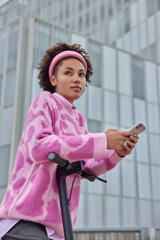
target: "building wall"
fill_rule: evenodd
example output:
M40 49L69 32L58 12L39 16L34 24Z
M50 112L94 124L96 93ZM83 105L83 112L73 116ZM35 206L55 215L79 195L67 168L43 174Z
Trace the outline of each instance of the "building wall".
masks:
M37 18L23 18L21 17L0 29L0 45L3 46L0 50L1 65L0 68L0 122L0 197L2 200L13 168L16 151L24 124L28 108L31 102L40 90L38 86L37 71L38 64L46 49L58 41L62 41L70 43L80 43L84 48L88 50L94 67L94 75L92 78L92 82L86 90L81 99L75 102L77 109L81 111L85 117L88 123L89 131L94 132L106 131L109 128L115 128L121 130L129 129L136 122L141 121L147 125L147 131L141 134L139 142L132 154L127 157L113 170L102 176L108 181L107 185L97 181L93 183L82 181L80 203L77 223L76 228L134 227L138 226L149 227L147 226L160 227L160 195L159 191L160 173L159 151L160 141L160 65L156 62L146 59L76 33Z
M155 61L160 62L160 27L159 29L160 21L160 0L107 0L109 1L101 0L76 0L78 1L70 0L36 0L32 1L28 0L12 0L0 8L0 26L2 26L16 17L21 15L26 16L37 16L45 20L53 23L84 34L102 42L111 44L119 48Z

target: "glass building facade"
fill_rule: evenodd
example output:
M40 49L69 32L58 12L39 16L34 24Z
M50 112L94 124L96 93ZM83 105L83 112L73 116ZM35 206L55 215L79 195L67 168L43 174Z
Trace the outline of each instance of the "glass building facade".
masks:
M32 1L28 0L11 0L0 8L0 27L11 21L18 16L38 16L38 17L54 24L59 25L77 32L85 34L88 37L90 37L102 42L112 44L112 45L143 57L151 59L156 62L160 62L160 36L160 0L82 0L36 0Z
M93 183L82 181L79 211L76 229L91 229L123 227L151 227L160 228L160 193L159 189L160 175L160 163L159 159L160 137L160 53L160 34L157 26L160 21L160 2L156 0L151 8L148 1L141 0L137 1L71 1L47 1L45 6L43 1L12 0L0 8L0 22L1 26L0 31L0 136L0 201L3 197L13 168L16 153L28 108L31 102L40 91L37 78L39 62L47 48L59 41L70 43L80 43L89 53L93 64L94 72L91 83L81 98L75 102L77 109L81 111L88 123L89 132L100 132L112 128L126 130L138 121L142 121L147 127L147 131L141 134L139 142L131 155L127 156L115 169L104 175L108 182L106 185L97 181ZM95 39L95 35L91 32L103 31L103 27L108 30L107 38ZM101 28L98 27L98 21L102 21ZM13 2L18 4L16 8L12 6ZM85 25L85 30L88 35L82 34ZM91 20L95 23L94 27L90 24ZM78 16L74 7L79 9ZM63 11L60 11L60 6L63 6ZM114 32L117 26L119 31ZM18 14L23 16L15 18ZM64 25L69 24L61 27L56 24ZM39 13L39 17L33 17ZM72 9L73 15L69 14ZM67 8L69 2L71 7ZM157 57L152 59L151 55ZM66 18L64 20L64 10Z

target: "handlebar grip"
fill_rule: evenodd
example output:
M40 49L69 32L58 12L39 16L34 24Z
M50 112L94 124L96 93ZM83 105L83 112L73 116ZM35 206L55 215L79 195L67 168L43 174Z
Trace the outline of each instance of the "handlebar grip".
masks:
M63 159L53 152L52 152L48 154L48 158L49 160L54 162L58 164L59 166L64 167L68 167L66 166L70 163L68 162L70 161L66 160Z

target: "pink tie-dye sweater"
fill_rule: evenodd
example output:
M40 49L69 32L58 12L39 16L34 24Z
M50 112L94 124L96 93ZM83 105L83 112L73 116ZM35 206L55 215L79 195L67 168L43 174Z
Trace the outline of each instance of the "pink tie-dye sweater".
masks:
M56 94L52 94L43 90L36 98L29 109L25 125L20 143L18 149L15 162L15 166L3 201L0 206L0 219L24 219L42 223L46 226L53 228L57 235L64 237L57 182L56 179L56 164L49 161L47 157L49 152L54 152L63 158L72 161L84 159L87 162L85 168L99 175L103 174L116 166L121 159L113 150L107 150L107 142L105 133L88 133L86 123L81 113L76 110L71 104ZM74 186L70 204L70 208L72 223L74 224L76 220L79 201L80 187L80 182L81 178L77 176ZM67 191L70 192L72 182L74 175L67 176Z

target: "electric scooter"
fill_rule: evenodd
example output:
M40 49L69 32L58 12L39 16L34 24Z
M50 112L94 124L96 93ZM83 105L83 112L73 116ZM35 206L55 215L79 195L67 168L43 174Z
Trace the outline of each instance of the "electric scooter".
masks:
M73 162L63 159L56 154L52 152L48 154L48 159L58 165L57 168L56 175L58 186L60 199L60 203L62 215L64 233L65 237L65 240L74 240L72 224L71 219L70 210L69 208L71 195L74 182L75 179L77 175L80 175L81 177L86 179L92 182L96 179L106 183L107 181L90 172L85 170L84 168L85 164L85 160L81 160ZM76 173L75 177L73 181L71 191L69 199L68 197L66 183L66 177L71 174L75 174Z

